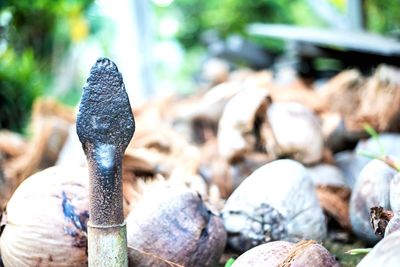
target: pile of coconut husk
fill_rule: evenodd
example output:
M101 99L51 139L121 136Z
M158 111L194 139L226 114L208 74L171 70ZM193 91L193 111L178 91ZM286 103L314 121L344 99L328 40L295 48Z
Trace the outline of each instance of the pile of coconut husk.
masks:
M218 188L218 195L226 199L242 180L263 164L281 158L292 158L308 166L315 166L321 163L336 164L332 154L345 150L353 149L359 140L369 136L363 129L366 123L379 132L398 131L398 110L400 98L398 69L382 64L371 76L365 76L356 70L343 71L318 88L304 82L299 77L288 84L282 85L276 82L271 72L245 70L235 71L207 90L203 89L190 97L170 96L149 101L139 107L133 107L137 125L137 131L126 152L124 163L124 172L129 181L138 177L148 180L162 174L163 178L186 179L185 183L198 188L206 198L210 187ZM34 105L28 138L3 130L0 134L0 146L2 174L0 181L4 184L1 196L3 205L18 185L27 177L37 171L56 164L74 163L85 166L85 158L76 137L74 123L75 111L50 100L38 100ZM318 189L321 199L325 199L336 190L325 186ZM343 193L344 188L339 188L343 199L347 201L349 193ZM338 214L348 214L345 210Z
M73 124L75 120L73 109L69 108L49 99L39 99L34 103L30 126L27 134L29 139L19 134L5 130L0 130L0 208L3 209L7 201L21 182L31 175L38 171L54 165L56 161L68 135L68 131L69 125Z
M141 106L132 106L136 122L136 132L126 151L123 163L124 200L125 216L140 203L146 183L161 181L183 185L198 193L212 210L221 211L228 234L228 244L232 248L242 252L258 244L281 239L297 242L304 238L323 240L332 227L350 236L357 226L351 223L350 196L363 167L372 159L360 156L360 151L368 151L384 159L380 153L376 154L376 146L365 147L363 140L369 137L365 130L367 126L379 133L400 132L400 70L383 64L370 75L364 75L356 70L343 71L317 88L297 78L283 85L277 82L271 72L265 71L258 72L249 70L235 71L218 80L219 83L187 97L174 95L149 101ZM35 102L28 135L24 136L4 130L0 131L0 204L2 210L19 184L32 174L54 165L86 166L86 160L75 132L75 111L50 100L41 100ZM287 184L280 185L280 180L293 179L294 184L299 182L299 189L310 190L292 201L310 201L317 211L323 210L320 229L316 235L305 233L298 238L285 231L268 235L268 240L253 240L245 233L259 234L254 229L238 230L230 223L244 220L242 215L253 212L257 217L261 211L253 208L259 204L263 212L274 212L274 223L285 217L286 210L280 206L291 205L283 199L263 199L254 197L255 203L245 203L231 198L248 199L257 186L243 183L248 180L254 180L273 195L273 190L289 190ZM266 182L257 178L264 171L265 175L277 177ZM386 146L388 154L393 155L391 147L399 144L390 142ZM280 161L280 168L269 164ZM280 159L292 159L282 163ZM298 170L295 176L290 170ZM311 194L311 199L304 200ZM301 223L308 223L305 218ZM233 219L237 214L239 219Z

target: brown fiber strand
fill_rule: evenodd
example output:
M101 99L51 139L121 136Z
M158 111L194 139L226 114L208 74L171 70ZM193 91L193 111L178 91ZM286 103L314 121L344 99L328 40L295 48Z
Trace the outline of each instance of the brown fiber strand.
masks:
M140 253L157 259L160 260L173 267L185 267L185 266L169 261L162 258L158 256L151 253L146 252L133 247L128 245L128 249L129 248L136 251Z
M297 243L290 251L288 255L278 266L279 267L290 267L295 257L301 253L307 248L312 245L316 244L317 242L313 240L305 240Z

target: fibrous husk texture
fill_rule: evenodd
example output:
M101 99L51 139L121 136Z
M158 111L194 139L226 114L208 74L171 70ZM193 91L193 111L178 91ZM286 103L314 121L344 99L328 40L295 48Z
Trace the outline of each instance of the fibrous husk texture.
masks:
M3 153L6 157L2 165L4 174L3 180L3 184L0 183L0 211L20 183L26 178L38 171L54 165L57 159L63 145L67 137L69 125L74 121L72 110L59 104L52 100L41 99L35 102L32 115L30 130L32 133L32 139L28 142L18 135L5 132L0 133L0 154Z
M321 89L321 93L332 112L339 112L345 119L345 124L348 131L362 131L364 123L367 123L380 132L387 131L399 131L400 81L399 77L400 69L385 65L380 65L372 76L365 78L356 70L350 70L342 72L328 82L325 87Z

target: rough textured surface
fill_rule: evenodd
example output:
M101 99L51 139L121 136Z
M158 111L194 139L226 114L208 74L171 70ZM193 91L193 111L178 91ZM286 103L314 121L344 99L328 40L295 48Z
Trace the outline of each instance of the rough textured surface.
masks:
M225 226L228 232L228 244L233 248L239 251L245 251L260 244L276 240L297 241L303 239L311 239L322 240L326 234L325 218L317 198L315 189L305 168L297 162L292 160L278 160L267 164L253 172L233 193L227 201L222 213Z
M381 161L377 160L371 160L363 169L360 174L353 190L350 202L350 216L353 232L360 238L370 244L376 243L380 238L374 234L374 232L370 224L370 208L380 206L386 209L390 209L389 193L390 185L390 181L397 172Z
M162 267L176 266L166 262L172 262L184 266L196 267L205 266L215 266L223 252L226 241L226 233L221 219L206 208L201 198L194 192L182 186L166 187L157 189L153 189L136 205L127 218L129 261L130 266L157 266Z
M297 244L284 241L276 241L261 245L260 245L242 254L234 263L231 267L249 267L258 266L281 267L302 267L306 266L311 267L318 267L322 266L327 267L339 267L339 265L334 258L323 246L312 241L304 241Z
M287 156L305 164L310 164L315 163L321 160L323 153L323 138L320 124L316 115L310 110L304 106L298 103L274 103L268 107L267 112L268 121L273 133L276 143L275 154L279 156Z
M400 246L400 231L396 231L383 239L377 244L375 246L363 259L356 267L371 267L376 266L395 267L399 266L400 258L400 252L399 254Z
M87 158L90 172L90 198L89 209L91 216L91 222L95 225L117 225L123 223L121 167L121 162L123 154L131 139L135 129L135 125L129 101L121 75L113 62L105 58L100 58L92 68L88 79L84 88L77 119L77 132Z
M117 267L128 266L128 261L126 249L127 247L126 229L126 225L116 226L115 227L99 228L94 227L88 224L88 235L93 239L88 243L89 259L90 266L101 267L106 267L115 266Z
M18 188L7 205L7 223L0 240L1 255L5 266L52 266L56 267L67 266L87 266L87 256L86 249L87 239L85 234L88 211L88 177L87 170L82 168L53 167L38 173L26 179Z
M116 65L111 60L104 58L100 58L91 69L90 74L84 87L78 115L77 126L78 136L82 143L108 144L120 147L125 149L133 135L135 127L132 113L128 98L123 81L121 73L119 73Z

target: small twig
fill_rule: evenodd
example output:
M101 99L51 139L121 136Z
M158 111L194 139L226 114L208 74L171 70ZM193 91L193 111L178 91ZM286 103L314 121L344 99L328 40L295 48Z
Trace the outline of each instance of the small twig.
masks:
M376 142L379 147L380 151L380 155L383 156L386 154L385 149L381 142L380 143L379 134L369 123L364 123L363 126L364 129Z
M140 253L145 255L150 256L157 259L162 261L173 267L185 267L182 265L178 264L171 261L169 261L158 256L151 253L146 252L133 247L128 245L128 248L136 251Z

